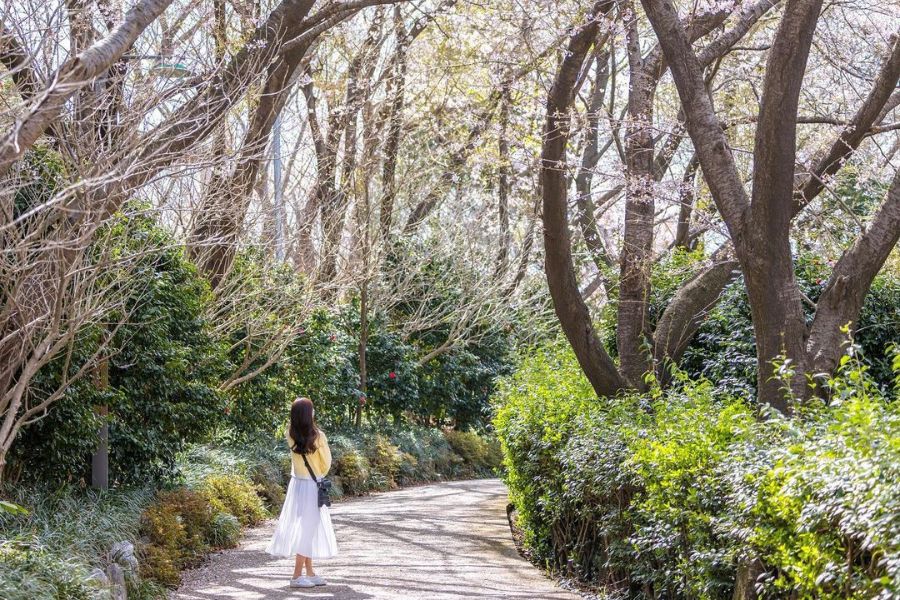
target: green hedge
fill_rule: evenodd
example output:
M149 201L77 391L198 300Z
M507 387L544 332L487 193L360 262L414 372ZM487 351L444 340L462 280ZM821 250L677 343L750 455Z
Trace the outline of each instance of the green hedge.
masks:
M854 359L845 359L840 378L831 382L834 401L829 407L816 400L789 420L775 415L760 421L746 401L722 395L709 381L692 381L682 375L672 390L610 400L597 400L568 348L561 344L543 349L523 359L517 373L503 381L496 396L496 427L503 447L507 481L526 543L534 557L559 574L578 577L630 598L733 598L735 587L755 589L767 598L895 598L900 590L900 403L895 396L888 398L867 378L865 365Z

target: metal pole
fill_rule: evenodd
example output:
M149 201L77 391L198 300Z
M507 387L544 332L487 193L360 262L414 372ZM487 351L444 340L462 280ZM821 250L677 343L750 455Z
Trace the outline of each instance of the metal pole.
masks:
M109 458L108 439L109 431L107 419L108 413L108 406L104 404L95 408L96 414L105 420L99 432L99 444L92 457L91 481L94 488L102 490L109 489ZM97 389L105 392L109 386L109 364L107 358L103 358L95 371Z
M273 160L274 200L275 244L275 254L278 261L284 261L284 210L282 192L282 173L281 150L281 117L279 113L276 117L273 128L273 139L272 146Z

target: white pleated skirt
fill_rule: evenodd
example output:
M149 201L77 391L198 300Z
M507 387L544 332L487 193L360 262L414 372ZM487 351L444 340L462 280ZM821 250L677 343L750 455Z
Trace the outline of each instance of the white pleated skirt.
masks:
M286 496L273 537L266 550L271 556L292 557L297 554L314 559L323 559L337 556L338 549L328 507L318 507L318 491L315 482L311 479L292 476L288 486Z

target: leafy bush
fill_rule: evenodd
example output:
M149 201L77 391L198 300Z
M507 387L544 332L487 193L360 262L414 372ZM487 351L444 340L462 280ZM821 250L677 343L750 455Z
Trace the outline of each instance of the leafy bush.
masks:
M383 435L377 434L368 450L370 467L372 473L377 475L382 484L382 489L390 489L396 487L396 479L399 474L400 467L402 460L402 456L398 447L391 443L389 439Z
M141 530L144 542L141 547L140 575L170 586L176 586L180 581L180 571L198 564L211 549L231 547L235 544L240 533L240 524L237 517L227 513L217 512L215 506L222 503L219 499L213 499L206 493L183 488L160 493L157 498L143 513L141 519Z
M125 246L121 252L139 256L129 275L137 283L124 308L129 314L126 324L116 331L108 361L108 389L98 389L91 377L79 379L36 425L25 427L15 443L10 475L56 483L76 483L89 477L90 457L98 442L97 433L102 421L94 412L94 406L108 405L109 440L111 476L114 482L143 485L171 474L176 455L189 443L203 441L223 418L224 398L216 391L224 357L204 315L210 296L209 287L170 236L147 217L134 217L118 221L111 227L123 230L115 236ZM59 384L61 361L52 362L39 372L33 385L36 393L54 389ZM88 330L83 334L70 368L79 368L93 353L100 339L99 332ZM115 323L120 315L110 315L110 320Z
M447 430L445 436L451 448L473 469L473 473L489 475L499 468L502 457L500 450L494 439L484 437L469 431Z
M146 509L142 516L142 532L147 535L151 543L170 549L177 554L177 562L184 567L193 564L209 551L208 533L211 527L213 515L208 498L203 494L184 488L171 491L162 492L151 506Z
M243 526L250 526L260 524L268 515L257 488L252 482L240 476L232 475L216 475L206 479L202 488L208 499L209 505L216 511L228 513L236 516Z
M189 545L194 546L198 540L190 540L180 520L180 515L176 506L170 505L155 505L148 508L142 517L142 532L148 541L140 547L140 575L170 586L176 586L181 582L180 570L187 565L192 552L183 552L182 548Z
M567 347L552 345L522 359L519 371L498 385L496 426L503 448L510 493L526 543L534 557L556 571L570 573L632 598L732 598L735 587L757 589L765 598L894 598L900 591L900 445L900 403L868 378L866 364L848 355L838 376L829 383L829 403L814 400L789 419L774 414L760 421L746 403L723 394L712 383L677 374L677 385L668 391L652 390L647 397L596 398Z
M511 502L516 506L525 541L535 558L554 570L564 569L571 559L580 574L586 578L599 576L617 580L616 564L606 567L603 576L595 572L607 562L608 550L595 549L594 536L608 533L621 533L624 529L614 514L606 515L604 509L616 506L619 495L624 503L629 497L625 475L617 458L622 454L622 435L613 427L605 427L600 415L602 410L614 410L625 403L608 406L598 401L568 347L558 341L523 358L519 370L498 385L495 426L501 441ZM591 458L602 458L609 451L613 464ZM628 408L641 413L633 402L627 402ZM610 421L619 421L617 413L609 416ZM630 417L629 410L622 409L621 416ZM622 419L627 426L632 426L628 419Z
M244 473L253 472L278 479L278 483L266 480L266 485L273 488L284 480L279 467L264 458L271 452L265 442L255 448L245 448L242 453L234 449L202 447L195 448L180 458L179 464L191 486L160 493L155 500L144 512L141 519L141 531L144 541L141 547L141 575L170 587L178 585L181 570L197 564L210 550L232 547L238 542L242 526L256 525L268 516L262 495L266 489L263 485L254 484Z
M181 566L179 553L177 547L152 544L141 547L139 569L141 577L157 582L166 587L177 587L181 582Z
M452 459L455 455L446 438L441 431L425 428L405 428L393 434L392 440L399 448L401 452L401 457L408 456L401 461L401 470L399 476L404 484L438 480L444 478L451 478L455 476L452 469L462 458Z
M339 484L344 493L354 495L359 495L369 491L370 469L370 465L368 459L360 453L355 450L350 450L339 457L335 462L334 471Z
M635 583L663 593L666 597L709 598L725 597L731 593L737 547L717 521L728 509L727 487L719 477L719 471L729 458L729 448L745 439L747 431L755 425L755 418L744 403L725 398L717 399L712 396L713 386L707 382L695 384L685 380L681 388L668 394L653 406L653 415L646 428L637 430L628 442L629 456L622 466L629 471L637 491L632 502L633 515L631 545L637 556L632 574Z
M742 277L726 286L721 299L709 312L688 347L681 362L681 368L694 378L704 377L716 384L722 391L751 398L755 397L757 369L755 342L749 304ZM895 272L885 269L876 277L865 300L854 336L862 351L862 359L869 368L868 373L886 393L890 390L892 378L891 355L886 351L890 344L900 339L900 276ZM814 304L826 286L831 267L820 256L801 255L797 260L797 278L801 289ZM660 298L657 310L663 309L668 299Z
M218 475L228 475L237 476L250 481L255 487L256 493L261 496L267 508L273 512L277 512L283 503L286 486L290 472L290 458L284 441L265 436L256 435L254 439L247 438L236 444L196 445L178 457L176 466L181 476L181 480L189 487L202 488L208 478Z
M751 510L753 529L750 540L766 569L762 581L766 595L814 599L863 598L896 598L900 593L900 445L900 411L896 400L889 404L878 394L867 393L856 386L854 393L835 408L816 407L806 414L803 428L788 427L784 444L772 450L772 467L760 477L758 498Z

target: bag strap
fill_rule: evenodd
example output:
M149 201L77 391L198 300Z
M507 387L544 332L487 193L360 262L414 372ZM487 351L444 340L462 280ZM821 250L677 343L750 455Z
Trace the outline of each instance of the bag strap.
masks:
M318 480L307 459L306 455L301 453L302 454L300 454L303 460L308 471L314 482L318 483Z

